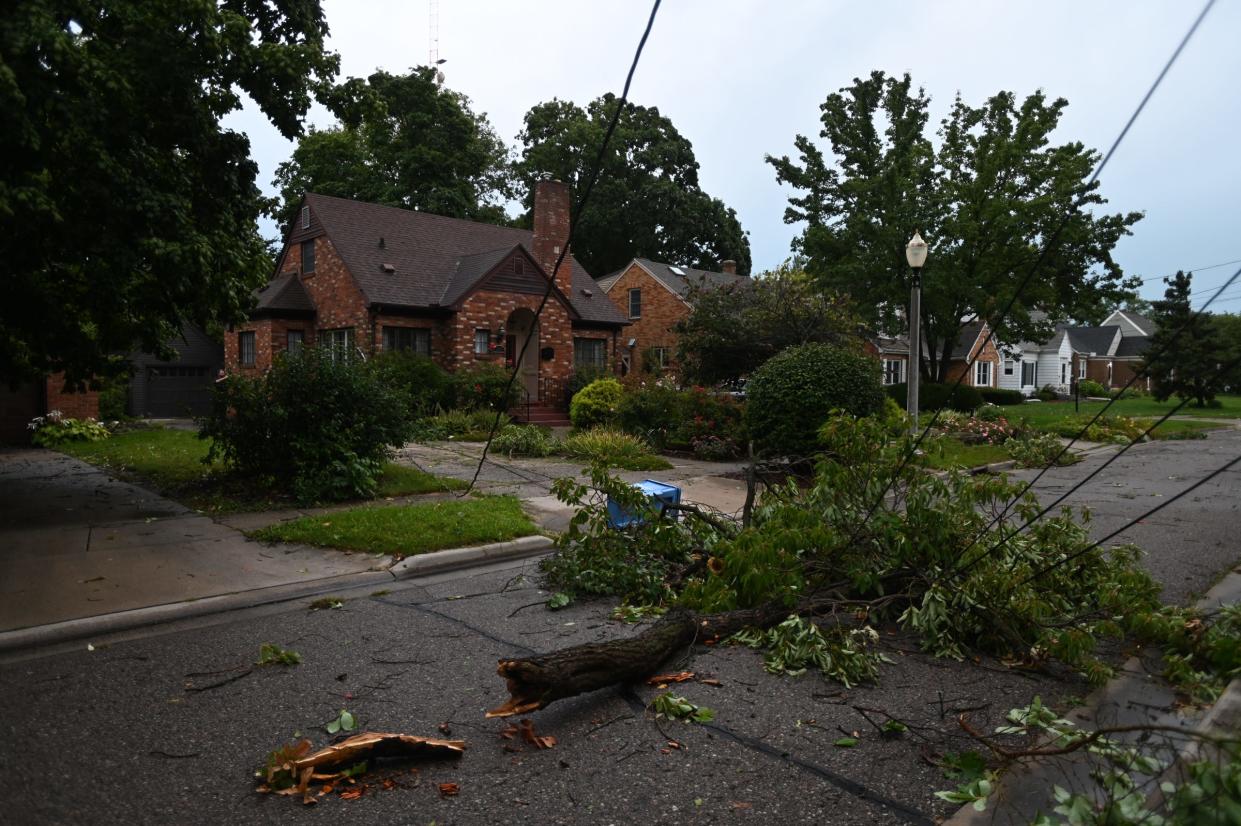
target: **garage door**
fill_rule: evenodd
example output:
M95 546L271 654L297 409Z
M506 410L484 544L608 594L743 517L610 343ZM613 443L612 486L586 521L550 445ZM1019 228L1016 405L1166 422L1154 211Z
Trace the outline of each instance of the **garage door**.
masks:
M159 418L197 416L205 415L210 408L213 377L206 366L179 365L148 366L145 416Z

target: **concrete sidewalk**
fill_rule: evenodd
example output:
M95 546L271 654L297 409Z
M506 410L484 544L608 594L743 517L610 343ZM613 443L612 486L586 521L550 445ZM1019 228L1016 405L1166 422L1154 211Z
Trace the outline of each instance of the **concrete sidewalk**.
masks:
M0 451L0 632L145 607L379 570L389 562L389 558L291 545L274 548L246 539L241 532L143 489L114 479L89 464L52 451L31 449Z

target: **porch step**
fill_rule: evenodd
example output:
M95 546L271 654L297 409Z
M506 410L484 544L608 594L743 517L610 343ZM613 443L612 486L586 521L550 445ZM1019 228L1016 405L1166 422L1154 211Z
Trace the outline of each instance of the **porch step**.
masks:
M536 405L532 404L528 408L523 405L513 409L510 413L516 421L525 423L536 424L549 427L570 426L571 422L568 418L566 412L557 408L542 404Z

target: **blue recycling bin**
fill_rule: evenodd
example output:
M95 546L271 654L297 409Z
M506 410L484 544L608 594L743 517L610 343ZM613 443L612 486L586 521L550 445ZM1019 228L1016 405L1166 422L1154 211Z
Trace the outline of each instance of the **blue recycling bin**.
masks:
M667 510L679 507L681 495L681 488L648 479L633 485L645 494L657 505L658 514L662 517ZM610 526L615 529L621 529L645 523L643 517L629 512L609 497L607 504Z

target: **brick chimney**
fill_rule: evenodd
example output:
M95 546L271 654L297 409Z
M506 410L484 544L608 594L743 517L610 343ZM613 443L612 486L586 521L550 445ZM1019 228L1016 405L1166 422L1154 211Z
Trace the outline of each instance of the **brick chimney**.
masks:
M533 210L533 257L547 273L552 273L562 248L568 239L570 220L570 195L568 185L556 180L539 180L535 186ZM572 292L572 258L567 253L559 272L553 273L556 286L568 297Z
M736 274L737 264L735 260L727 259L720 262L721 272L725 274L734 275Z

